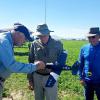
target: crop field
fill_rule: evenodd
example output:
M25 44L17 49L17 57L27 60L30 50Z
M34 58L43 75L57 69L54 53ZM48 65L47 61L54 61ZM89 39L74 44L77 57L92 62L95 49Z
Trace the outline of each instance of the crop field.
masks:
M58 94L59 100L84 100L83 93L83 87L80 85L79 80L77 75L75 76L74 77L71 73L71 71L63 71L60 76L58 80ZM35 100L33 99L32 90L31 92L28 88L28 82L26 76L26 74L12 74L10 78L5 82L5 87L4 91L3 96L11 98L13 98L13 100ZM64 47L64 48L68 53L68 57L66 63L68 65L72 65L78 58L78 57L80 50L81 46L82 46L87 43L87 41L83 41L67 40L69 41L65 40L62 40ZM18 61L27 63L28 62L27 58L28 60L28 43L23 46L21 47L15 47L14 51L15 55L15 59Z

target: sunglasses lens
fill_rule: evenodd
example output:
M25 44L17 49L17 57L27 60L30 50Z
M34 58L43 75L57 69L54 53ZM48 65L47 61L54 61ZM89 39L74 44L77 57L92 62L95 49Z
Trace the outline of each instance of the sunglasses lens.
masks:
M91 39L94 39L96 37L94 36L92 36L87 38Z

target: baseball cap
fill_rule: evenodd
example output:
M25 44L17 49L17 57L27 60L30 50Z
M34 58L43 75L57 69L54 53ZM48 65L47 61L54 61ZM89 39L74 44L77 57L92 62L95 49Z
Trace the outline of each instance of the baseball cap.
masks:
M23 33L27 40L32 41L34 40L31 38L31 35L28 29L23 25L15 25L14 28L14 30L19 32Z

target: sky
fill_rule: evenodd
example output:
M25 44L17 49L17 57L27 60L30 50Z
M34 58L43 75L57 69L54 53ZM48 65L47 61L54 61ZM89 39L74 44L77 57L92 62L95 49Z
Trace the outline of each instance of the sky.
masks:
M45 4L45 0L0 0L0 29L4 28L8 28L13 27L13 24L17 22L21 23L28 27L31 30L35 32L38 24L45 23L45 6L46 8L46 22L49 28L49 29L54 31L54 32L50 34L53 35L65 38L84 38L86 34L87 33L89 32L89 28L94 27L100 27L100 0L46 0L46 7Z

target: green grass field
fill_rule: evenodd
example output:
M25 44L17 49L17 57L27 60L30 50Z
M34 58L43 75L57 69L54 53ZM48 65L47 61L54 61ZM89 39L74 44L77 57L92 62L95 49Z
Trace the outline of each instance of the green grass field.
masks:
M83 88L80 84L78 78L78 76L72 76L70 71L63 71L60 76L58 80L59 84L58 85L58 94L59 100L84 100L83 93ZM17 98L19 98L15 100L34 100L32 95L32 91L28 90L28 83L26 78L26 74L12 74L10 78L6 81L5 86L4 96L8 96L11 95ZM80 49L81 46L87 43L87 41L68 41L62 40L62 41L64 45L65 50L68 52L68 58L66 63L69 65L72 65L78 58L79 53ZM19 48L17 47L15 47L15 57L17 61L23 62L27 63L28 62L27 57L28 59L28 47L26 43L24 46Z

